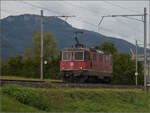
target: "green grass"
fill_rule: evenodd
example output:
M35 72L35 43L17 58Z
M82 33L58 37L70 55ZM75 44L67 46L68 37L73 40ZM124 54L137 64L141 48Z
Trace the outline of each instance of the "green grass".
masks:
M30 112L28 111L33 112L42 112L42 110L40 110L31 106L26 105L21 103L15 99L5 94L1 95L0 94L1 98L1 110L7 112Z
M45 111L50 112L150 112L150 95L146 92L145 92L140 89L82 89L76 88L72 89L68 88L62 89L63 88L53 89L49 89L33 88L29 88L17 85L7 85L3 87L2 88L2 94L7 95L9 95L9 97L13 98L23 104L26 105ZM31 112L29 108L27 112ZM3 110L6 111L6 109Z

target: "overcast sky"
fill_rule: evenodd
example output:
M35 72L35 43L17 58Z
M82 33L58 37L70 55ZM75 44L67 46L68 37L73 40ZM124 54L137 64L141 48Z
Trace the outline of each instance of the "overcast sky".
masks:
M135 39L142 41L138 43L142 43L143 39L143 23L139 21L129 19L121 17L113 18L104 18L100 28L100 31L98 31L98 24L102 16L116 14L143 14L144 10L144 6L145 8L146 6L148 15L147 18L148 23L147 27L149 27L150 26L149 22L150 18L149 11L149 1L147 0L143 0L139 1L41 1L1 1L1 19L10 15L14 15L27 14L27 13L32 14L40 14L40 10L43 9L44 11L44 15L46 16L59 15L74 15L77 17L69 18L66 21L72 25L74 27L85 29L101 33L104 35L116 37L124 39L130 42L135 43ZM141 17L137 17L136 19L142 19ZM147 31L148 35L147 35L149 38L149 30Z

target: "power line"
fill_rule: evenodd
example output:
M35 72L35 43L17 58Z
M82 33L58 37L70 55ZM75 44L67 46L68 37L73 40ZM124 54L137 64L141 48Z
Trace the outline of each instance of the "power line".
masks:
M71 6L78 8L83 9L90 12L95 15L97 16L99 13L98 11L94 11L86 7L86 8L78 5L74 5L70 3L66 2L65 3L70 5ZM104 9L104 8L103 7L103 9ZM104 13L103 12L103 14L104 14Z
M85 20L84 20L80 17L76 17L78 18L74 18L76 19L83 22L84 23L90 25L94 27L97 27L97 25L89 22Z
M85 20L82 18L78 16L78 17L74 19L76 19L80 21L81 21L86 24L90 25L94 27L97 27L97 25L87 21L88 20ZM39 7L39 6L28 3L24 2L26 4L30 5L30 6L38 8L43 9L50 11L53 11L48 9L49 8ZM107 31L111 32L109 31L111 30L109 30L106 28L102 30ZM56 12L55 10L55 13L59 13L61 12ZM77 19L77 18L78 18L79 19ZM113 32L112 31L112 33L113 33Z
M135 30L139 33L140 32L141 33L145 33L139 30L137 30L137 25L135 29L132 25L126 25L128 24L116 18L114 19L118 20L118 22L123 23L124 23L124 25L131 29ZM130 21L126 19L126 18L124 19L128 21ZM126 17L129 18L131 17ZM136 18L135 20L137 20Z
M40 8L40 9L44 9L48 11L56 13L56 14L59 13L60 14L60 12L54 11L47 8L44 8L45 7L37 6L37 5L34 5L30 3L24 2L24 1L22 1L23 3L32 6L32 7L35 7L39 9ZM76 19L83 22L83 23L93 26L93 27L97 27L97 25L93 24L93 23L89 22L87 20L85 20L82 18L78 16L77 18L74 18ZM108 31L111 31L106 28L104 29L103 30L108 32ZM69 3L68 4L72 5L72 6L75 6ZM87 9L87 8L84 8L82 7L83 9ZM88 10L91 11L91 10L88 9ZM77 19L78 17L79 19ZM92 12L94 12L92 11ZM81 7L80 8L81 8ZM96 12L95 12L96 13Z
M58 14L58 13L61 14L60 12L56 11L43 7L31 4L32 3L26 3L28 2L20 1L23 3L31 6L39 9L44 9L48 11L53 12L53 13ZM86 23L88 23L90 25L95 25L91 23L86 21ZM79 17L80 19L82 18L80 17ZM83 22L85 21L84 19Z
M112 5L120 8L123 9L133 12L139 13L139 11L131 9L121 6L117 4L113 4L112 2L104 1L104 2Z
M47 8L35 5L32 4L27 2L21 1L19 1L25 4L29 5L36 8L46 10L54 13L56 14L60 13L59 14L61 13Z
M119 5L114 4L107 1L103 1L105 2L118 7L124 9L126 9L133 12L134 11L134 12L138 12L139 13L138 11L134 10L129 9L124 7L122 7ZM123 22L116 18L114 18L115 20L121 23L123 23ZM132 27L127 25L126 23L125 26L127 26L132 29ZM126 17L129 19L131 19L130 17ZM133 19L138 20L136 18L132 18ZM144 33L142 32L138 30L139 32ZM135 29L134 27L133 29ZM108 13L108 10L107 11ZM129 21L130 20L128 20L128 21ZM126 19L126 20L127 20L127 19Z
M77 6L67 2L64 2L74 7L82 8L83 9L90 11L92 14L94 13L97 16L98 13L100 13L97 11L95 12L89 9L89 8L81 7L81 6ZM83 23L93 26L93 27L97 27L97 25L89 22L88 21L84 20L80 17L78 15L79 19L76 20L82 21ZM107 28L103 28L103 30L108 32L109 31L110 32L113 33L110 29L107 29ZM103 8L104 9L104 8ZM103 13L104 14L104 13ZM76 18L75 18L76 19ZM79 19L80 19L80 20Z
M33 4L22 1L20 2L24 2L22 3L29 5L33 7L35 7L39 9L44 9L48 11L53 12L57 14L58 12L60 15L60 12L54 11L47 8L42 7L35 5L33 5ZM78 17L80 21L81 21L89 25L91 25L97 27L97 25L91 23L85 20L84 20L80 17Z
M9 14L16 13L20 13L18 12L13 12L9 10L3 9L1 9L1 11Z

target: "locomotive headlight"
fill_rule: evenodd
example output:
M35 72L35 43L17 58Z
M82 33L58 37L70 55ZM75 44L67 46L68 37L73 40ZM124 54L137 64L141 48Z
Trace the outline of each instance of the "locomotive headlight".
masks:
M80 68L81 69L83 69L81 65Z
M70 62L70 65L71 67L75 65L74 64L73 62Z

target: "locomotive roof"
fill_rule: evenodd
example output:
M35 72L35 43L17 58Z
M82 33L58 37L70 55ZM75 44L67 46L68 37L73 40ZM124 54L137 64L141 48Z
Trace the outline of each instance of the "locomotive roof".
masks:
M64 48L63 51L77 51L84 50L91 51L99 53L103 53L105 52L92 48L84 47L86 48Z

